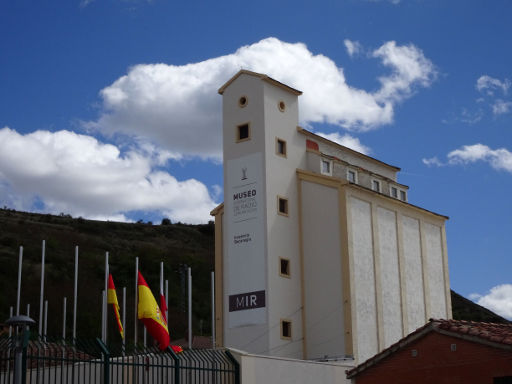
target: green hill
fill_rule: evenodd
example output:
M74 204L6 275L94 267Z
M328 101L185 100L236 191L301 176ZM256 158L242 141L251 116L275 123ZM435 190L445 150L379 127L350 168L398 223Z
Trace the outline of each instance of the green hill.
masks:
M21 313L25 313L27 303L31 303L31 316L38 322L42 240L46 240L45 287L45 296L49 303L48 334L58 335L62 334L62 302L65 295L68 302L67 320L69 335L71 334L73 296L74 246L79 245L78 319L77 324L78 336L91 337L99 336L101 328L101 292L104 287L104 264L105 252L109 252L110 267L116 285L119 302L122 303L122 287L127 287L127 320L125 326L128 340L133 340L135 257L139 257L140 269L155 295L159 292L159 262L164 261L165 278L169 280L169 323L173 340L186 334L186 280L185 265L192 267L193 283L193 314L194 334L211 334L210 293L210 276L214 263L214 223L199 225L172 224L166 219L163 225L94 221L62 215L37 214L0 209L0 312L0 322L8 318L10 306L15 306L19 245L24 246ZM452 291L453 316L457 319L502 322L506 320ZM111 310L109 310L109 333L117 335Z
M210 274L213 269L214 251L214 223L202 225L171 224L165 225L136 224L87 220L80 218L74 219L66 215L59 216L29 213L0 209L0 299L0 322L8 318L10 306L16 306L16 293L19 245L24 247L21 304L21 313L25 313L27 303L31 304L31 317L39 321L39 302L42 240L46 240L45 287L45 297L48 301L48 334L62 335L62 316L63 296L68 297L67 327L71 335L75 246L79 245L78 313L77 335L95 337L101 334L101 293L104 288L104 277L105 251L109 252L110 269L117 289L118 300L122 305L122 286L127 288L127 320L125 325L128 339L133 338L135 279L135 257L139 257L139 268L156 297L159 290L160 261L164 261L164 275L169 281L169 323L173 338L185 336L186 327L186 280L185 265L191 267L193 280L193 321L195 334L210 334L211 323L210 304ZM112 313L109 307L109 334L117 334Z

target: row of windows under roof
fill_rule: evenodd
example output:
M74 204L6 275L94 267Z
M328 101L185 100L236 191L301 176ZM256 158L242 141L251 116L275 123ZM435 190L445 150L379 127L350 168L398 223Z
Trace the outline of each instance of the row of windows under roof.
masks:
M320 157L320 173L327 175L345 179L354 184L357 184L383 194L407 202L407 193L406 189L392 182L385 178L382 178L355 167L336 162L328 158L317 155L316 156Z

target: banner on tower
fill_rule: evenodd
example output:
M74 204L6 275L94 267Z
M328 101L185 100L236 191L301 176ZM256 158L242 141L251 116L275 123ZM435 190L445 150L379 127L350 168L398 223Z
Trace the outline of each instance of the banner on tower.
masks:
M263 174L263 153L255 153L235 159L227 160L226 165L226 184L225 215L226 225L225 240L227 247L227 255L225 259L228 275L227 294L228 324L230 328L249 325L262 324L266 322L266 302L265 298L266 274L265 236L264 231L265 204Z

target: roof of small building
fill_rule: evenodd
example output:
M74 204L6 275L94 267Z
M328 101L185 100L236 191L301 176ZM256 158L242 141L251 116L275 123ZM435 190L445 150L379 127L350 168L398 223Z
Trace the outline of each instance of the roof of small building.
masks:
M219 88L218 93L222 95L227 87L240 76L243 74L259 77L262 80L281 88L296 95L301 95L303 91L300 91L287 85L276 80L272 78L267 75L247 70L242 69L227 81L224 85Z
M369 359L352 369L347 371L347 378L352 378L367 369L375 365L392 354L406 347L411 343L431 332L434 332L496 347L512 350L512 323L507 324L497 323L475 322L471 321L459 320L430 319L428 323L413 332Z

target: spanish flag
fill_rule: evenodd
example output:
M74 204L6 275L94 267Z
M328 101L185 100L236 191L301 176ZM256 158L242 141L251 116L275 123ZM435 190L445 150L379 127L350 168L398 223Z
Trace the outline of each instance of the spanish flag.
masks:
M112 304L113 306L116 319L119 331L122 338L124 338L124 331L123 326L120 319L119 309L120 309L117 298L116 290L114 284L113 279L111 274L109 274L108 287L107 300L107 304Z
M150 334L158 343L161 350L168 348L170 338L165 317L162 313L153 295L141 273L139 271L138 276L138 317L144 324Z

